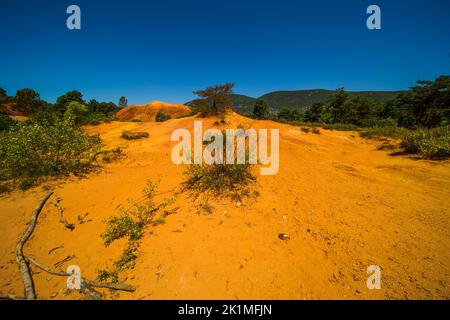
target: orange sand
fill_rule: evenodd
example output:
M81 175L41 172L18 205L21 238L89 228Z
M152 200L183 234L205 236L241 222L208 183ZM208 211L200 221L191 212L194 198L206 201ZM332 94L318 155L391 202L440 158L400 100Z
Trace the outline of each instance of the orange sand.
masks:
M102 291L110 298L131 299L443 299L450 299L450 245L449 200L450 162L434 162L391 155L392 151L377 151L378 142L359 138L357 133L321 130L321 134L304 133L298 128L269 121L255 121L230 113L221 128L236 128L237 124L257 128L280 128L280 170L277 176L258 176L255 188L261 193L255 200L246 199L239 208L233 201L212 201L214 213L198 212L198 204L181 194L177 199L178 212L166 218L166 224L148 228L144 236L135 269L122 273L121 279L138 287L135 293ZM183 168L172 165L170 135L175 128L193 128L193 117L158 123L132 123L116 122L85 128L90 134L99 133L108 147L122 146L127 157L105 166L104 170L84 178L71 178L46 184L55 190L54 198L61 197L66 219L70 222L77 222L77 216L87 213L91 222L79 225L71 232L59 223L56 208L50 203L44 208L35 233L23 251L51 268L54 263L74 254L77 258L68 263L80 266L83 276L94 279L99 269L109 266L120 254L126 242L120 241L105 249L100 236L104 229L104 219L118 213L117 206L127 204L127 199L140 199L142 188L147 178L160 179L160 197L170 196L183 180ZM29 220L32 211L45 192L41 186L26 192L16 191L0 198L1 239L0 244L0 292L22 294L23 289L13 251ZM36 289L41 299L73 299L81 297L75 293L65 294L65 278L34 271ZM382 290L368 290L366 286L366 268L373 263L382 267ZM130 142L119 138L123 130L135 130L150 132L150 138ZM291 241L281 241L277 235L282 232L289 234ZM216 119L204 119L204 127L211 127ZM64 248L48 254L49 250L62 244Z
M173 118L191 114L191 109L187 106L179 104L169 104L164 102L158 101L154 101L146 105L132 105L120 110L117 114L117 118L123 121L140 120L144 122L155 122L156 113L161 112Z

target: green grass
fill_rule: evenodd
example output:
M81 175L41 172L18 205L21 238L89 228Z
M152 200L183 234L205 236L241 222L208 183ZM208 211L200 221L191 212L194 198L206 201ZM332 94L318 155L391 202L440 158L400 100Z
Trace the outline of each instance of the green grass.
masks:
M410 130L409 130L405 128L394 126L389 126L385 127L365 128L361 130L360 136L366 138L383 138L387 137L390 138L401 139L410 133Z

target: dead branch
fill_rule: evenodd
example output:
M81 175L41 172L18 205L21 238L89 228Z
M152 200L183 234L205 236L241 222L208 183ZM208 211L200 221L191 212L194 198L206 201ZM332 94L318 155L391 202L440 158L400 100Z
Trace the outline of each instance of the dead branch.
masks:
M54 205L58 208L59 214L59 219L61 223L65 225L65 227L71 230L72 232L75 228L75 225L67 222L67 221L64 217L63 213L64 211L61 205L60 204L61 198L57 198L54 202Z
M30 223L25 233L21 239L17 244L15 253L16 255L16 260L19 265L19 269L23 280L26 299L31 300L37 299L36 298L33 281L30 271L29 266L23 254L23 247L28 240L32 234L34 230L40 213L45 204L54 192L48 192L38 205L32 214Z
M61 245L56 247L51 249L51 250L48 251L49 256L53 251L63 248L64 248L64 244Z
M59 267L63 265L65 263L75 258L75 255L70 255L72 256L68 256L64 259L58 262L54 263L54 267Z
M137 289L135 287L124 283L105 283L97 281L93 281L82 277L82 281L86 284L92 287L103 288L107 288L115 290L125 291L129 292L133 292ZM49 269L40 264L33 259L29 257L25 257L26 260L34 265L43 271L56 276L61 276L68 277L72 275L68 273L63 271Z

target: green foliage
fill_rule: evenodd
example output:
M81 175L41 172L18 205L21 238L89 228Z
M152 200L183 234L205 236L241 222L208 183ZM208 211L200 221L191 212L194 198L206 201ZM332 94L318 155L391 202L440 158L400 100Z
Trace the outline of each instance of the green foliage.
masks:
M72 101L67 104L65 113L64 114L64 119L69 120L67 119L71 119L73 120L75 124L80 124L82 121L83 117L85 117L88 113L88 107L85 105L75 101Z
M385 126L387 127L382 127L366 128L361 130L360 136L366 138L382 138L386 137L400 139L402 138L410 132L408 129L400 127L394 126Z
M75 128L72 119L59 120L53 125L48 125L31 122L27 124L19 124L14 126L7 132L0 135L0 171L1 175L7 178L30 177L35 177L53 175L58 175L85 170L92 166L101 147L101 143L99 137L90 137Z
M141 239L144 225L142 221L135 221L128 213L124 213L118 216L109 217L106 221L106 230L101 236L104 242L105 246L109 246L113 242L122 238L127 237L131 241L135 241Z
M196 165L190 165L184 173L187 177L186 181L183 183L184 187L192 192L195 197L197 197L203 193L219 197L224 196L229 196L233 198L238 198L242 195L246 194L249 183L255 180L255 176L251 172L251 166L247 163L245 164L214 164L210 165L206 164Z
M56 105L55 103L56 110L62 113L64 113L69 103L73 101L77 102L81 104L85 104L82 93L78 91L74 90L73 90L57 98Z
M264 100L258 99L255 103L254 107L253 112L254 117L258 119L264 119L267 117L268 113L268 109L267 104Z
M406 151L419 154L427 158L434 159L444 159L450 157L450 125L445 127L437 128L427 130L423 129L412 131L405 135L402 140L402 147L404 147Z
M106 225L105 231L101 236L106 247L115 241L124 238L128 238L128 242L119 259L114 262L114 267L113 271L99 270L98 277L100 281L106 281L111 278L114 283L118 281L119 272L128 269L133 269L138 255L139 245L139 241L142 237L144 228L150 224L154 226L165 223L165 219L161 217L154 220L156 214L172 203L175 199L165 199L157 205L154 199L157 189L157 185L148 179L143 189L143 202L130 201L130 208L127 209L121 208L121 215L114 217L110 217L105 221ZM164 212L174 212L172 210Z
M112 117L118 110L118 108L114 103L110 102L99 102L94 99L91 99L87 105L89 110L89 114L94 114L103 115L103 117Z
M44 103L40 99L40 95L35 91L31 89L25 88L26 89L21 89L16 92L15 100L16 106L15 105L16 110L20 111L27 115L32 114L40 110Z
M292 122L293 121L297 121L301 120L301 115L299 114L297 110L293 110L286 108L282 108L278 114L278 119L284 121Z
M160 111L159 110L155 117L155 121L158 122L162 122L166 121L170 119L170 116L169 116L165 114Z
M120 97L118 106L120 107L118 108L124 108L128 106L128 101L126 97L125 96L121 96L123 97Z
M411 128L418 127L422 127L431 128L449 124L450 122L450 76L441 76L432 81L419 81L417 86L412 87L412 91L401 95L390 101L384 107L381 116L385 118L389 117L398 121L398 125Z
M218 115L225 112L226 108L231 106L231 96L234 85L233 83L227 83L223 85L217 85L208 87L204 90L194 91L194 94L198 95L199 99L195 100L192 106L194 110L200 112L204 116L214 115Z
M129 269L133 269L135 265L135 260L138 258L137 253L139 246L138 242L130 241L127 246L123 251L121 256L118 260L114 262L114 265L118 271L121 271Z
M123 138L127 140L135 140L149 137L149 133L147 132L137 132L129 131L125 131L123 132L122 133L121 138Z
M353 124L345 124L341 123L329 124L320 123L316 125L322 128L327 130L346 131L355 131L359 130L359 127Z
M9 130L10 128L17 124L17 120L16 122L14 119L7 115L3 114L0 113L0 132Z

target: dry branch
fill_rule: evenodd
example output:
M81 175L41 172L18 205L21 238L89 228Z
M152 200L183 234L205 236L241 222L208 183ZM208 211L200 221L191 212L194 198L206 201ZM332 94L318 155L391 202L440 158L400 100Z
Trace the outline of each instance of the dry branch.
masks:
M25 233L17 245L15 253L16 255L16 260L19 265L19 269L23 280L26 299L31 300L37 299L36 298L33 281L28 264L23 254L23 247L28 240L32 234L34 230L40 213L45 204L54 192L48 192L38 205L32 214L30 223Z
M137 289L135 287L124 283L105 283L97 281L93 281L82 277L82 282L92 287L103 288L109 288L109 289L125 291L129 292L133 292ZM64 271L54 270L50 269L40 264L33 259L29 257L24 257L27 261L35 265L35 266L43 271L56 276L61 276L68 277L72 275Z
M64 218L63 213L64 211L61 205L60 204L61 199L59 198L57 198L54 203L54 205L58 208L59 214L59 219L61 223L65 225L65 227L71 230L72 232L75 228L75 225L67 222L68 221Z

